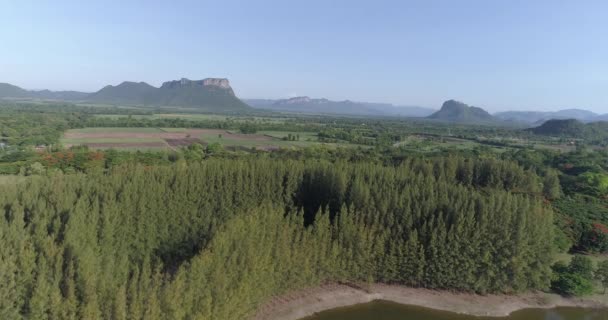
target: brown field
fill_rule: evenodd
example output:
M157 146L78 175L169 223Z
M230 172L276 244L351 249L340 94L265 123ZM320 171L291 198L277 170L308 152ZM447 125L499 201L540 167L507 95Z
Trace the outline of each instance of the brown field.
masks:
M226 142L227 146L245 146L261 144L269 144L280 139L265 135L259 134L242 134L220 129L170 129L148 128L87 128L81 129L70 130L65 133L62 141L64 146L68 147L76 145L86 145L91 148L101 149L116 148L139 149L137 148L154 149L173 149L190 145L194 143L200 143L204 145L220 141Z
M173 147L177 147L188 146L195 143L204 144L205 144L203 141L197 138L192 138L172 139L167 138L165 139L164 139L169 146Z
M166 148L167 144L160 142L128 142L126 143L87 143L86 145L91 148L97 149L120 148Z
M147 139L151 138L170 139L181 139L188 138L191 136L199 136L203 134L208 134L221 135L226 138L243 140L264 141L272 141L274 138L263 135L251 135L230 133L229 131L218 129L186 129L180 132L120 132L120 128L116 128L118 132L71 132L69 131L65 133L64 138L71 139L101 139L105 138L118 139Z

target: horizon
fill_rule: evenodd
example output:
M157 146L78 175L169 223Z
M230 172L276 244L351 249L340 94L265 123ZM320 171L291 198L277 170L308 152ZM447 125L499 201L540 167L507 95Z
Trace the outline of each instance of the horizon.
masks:
M238 97L245 99L283 99L296 96L382 103L439 109L444 100L455 99L494 113L504 111L555 111L567 109L580 109L602 114L608 113L607 73L608 65L604 60L608 47L602 40L608 25L603 16L608 4L601 1L591 1L580 4L548 1L507 3L468 1L454 3L447 1L383 1L381 5L351 1L291 3L276 1L203 3L186 1L175 4L151 4L143 1L84 3L69 0L46 3L25 2L0 4L0 35L9 49L0 53L0 69L4 72L2 81L30 90L69 90L91 92L126 81L145 82L157 87L163 82L181 78L200 79L210 77L228 78Z

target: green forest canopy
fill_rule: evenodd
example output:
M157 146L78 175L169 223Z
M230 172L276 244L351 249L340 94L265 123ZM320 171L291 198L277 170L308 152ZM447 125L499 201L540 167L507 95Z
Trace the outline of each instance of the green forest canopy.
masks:
M549 287L552 257L553 213L537 195L540 178L512 162L453 157L434 160L410 159L397 166L318 161L210 160L196 164L177 163L170 166L116 166L108 173L34 176L20 184L0 187L0 204L4 212L0 219L1 259L0 315L7 319L226 319L243 319L255 312L257 307L272 296L290 290L331 281L398 283L418 287L452 289L473 292L516 292Z

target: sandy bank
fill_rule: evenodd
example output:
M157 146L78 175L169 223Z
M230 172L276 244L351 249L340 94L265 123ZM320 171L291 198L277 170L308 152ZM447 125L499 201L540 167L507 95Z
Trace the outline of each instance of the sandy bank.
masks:
M519 295L491 295L483 296L472 294L443 291L410 288L401 286L375 284L364 289L340 284L331 284L290 293L273 299L262 307L252 320L297 320L325 310L379 300L384 300L403 304L412 305L452 312L481 316L506 316L517 310L531 308L576 307L608 307L607 305L597 301L565 298L557 295L542 293L531 293Z

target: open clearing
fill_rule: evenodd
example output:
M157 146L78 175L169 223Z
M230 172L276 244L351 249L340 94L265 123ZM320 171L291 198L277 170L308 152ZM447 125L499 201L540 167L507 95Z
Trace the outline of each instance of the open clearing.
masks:
M221 129L162 128L88 128L67 130L61 140L62 144L66 147L85 145L93 149L107 149L112 148L130 150L155 150L164 150L187 146L194 143L206 144L217 143L227 147L241 147L250 149L269 150L288 147L304 147L313 144L319 144L315 133L305 132L280 132L266 131L255 134L244 134ZM294 136L300 136L300 141L290 141L284 140L290 133Z

